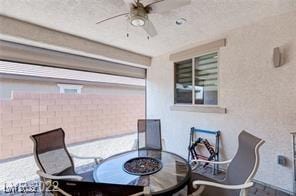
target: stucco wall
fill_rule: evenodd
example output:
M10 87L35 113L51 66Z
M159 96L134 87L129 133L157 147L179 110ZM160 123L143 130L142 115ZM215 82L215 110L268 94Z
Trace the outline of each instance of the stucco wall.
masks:
M227 38L227 44L225 48L221 48L219 53L220 105L227 108L227 114L170 111L170 106L174 104L173 63L168 60L169 54L153 58L152 65L148 70L147 89L147 105L149 118L160 118L162 122L162 131L169 151L173 151L186 157L190 126L195 126L203 129L222 130L222 159L229 159L235 154L237 147L237 137L241 130L245 129L266 141L260 152L260 166L255 179L262 181L289 191L293 191L292 148L290 132L296 129L296 12L266 19L257 23L231 31L222 35L217 35L216 39ZM282 67L274 68L272 62L273 47L279 47L284 51L285 63ZM284 167L277 164L277 155L283 155L288 158L288 166Z

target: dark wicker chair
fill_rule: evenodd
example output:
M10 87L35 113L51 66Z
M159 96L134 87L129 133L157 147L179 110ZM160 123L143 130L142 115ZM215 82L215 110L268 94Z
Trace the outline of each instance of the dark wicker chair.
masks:
M137 144L136 144L138 149L147 149L162 150L165 148L164 141L161 137L161 127L160 120L158 119L142 119L138 120L138 135Z
M116 195L120 192L123 195L128 195L144 191L144 187L131 186L107 184L95 183L93 179L93 171L86 172L78 175L75 171L74 163L72 158L93 159L98 165L103 158L97 157L81 157L70 154L67 149L65 143L65 134L62 128L57 129L30 136L34 143L34 155L36 163L39 169L37 173L40 177L41 181L46 185L46 189L57 195Z
M192 160L192 162L205 162L219 164L229 164L227 170L225 179L221 181L214 180L210 178L197 174L194 175L193 187L195 188L199 187L200 188L191 195L198 196L211 196L215 195L224 196L247 196L246 190L252 186L253 186L253 182L250 182L256 173L259 163L259 147L265 142L261 139L256 137L245 131L242 131L239 135L238 139L239 143L238 151L232 160L225 161L219 162L215 162L203 160Z

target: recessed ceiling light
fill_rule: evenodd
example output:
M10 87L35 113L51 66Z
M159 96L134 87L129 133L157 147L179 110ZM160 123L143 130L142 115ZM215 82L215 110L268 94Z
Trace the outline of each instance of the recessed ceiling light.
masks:
M188 21L184 18L178 18L176 21L176 25L182 25L186 23Z

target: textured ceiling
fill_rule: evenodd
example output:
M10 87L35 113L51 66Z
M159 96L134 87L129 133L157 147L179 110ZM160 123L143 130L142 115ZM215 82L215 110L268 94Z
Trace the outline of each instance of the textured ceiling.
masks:
M277 15L292 11L296 11L296 0L192 0L191 5L180 8L161 15L149 15L154 24L158 32L157 36L147 40L145 32L141 29L132 27L129 25L124 17L115 19L98 25L94 24L100 20L127 11L127 7L122 0L0 0L0 13L9 16L44 26L83 37L143 54L152 56L156 56L185 46L194 42L198 42L211 39L224 33L232 29L247 25L259 20L270 16ZM175 22L178 17L182 17L187 19L187 23L181 26L177 26ZM129 38L125 37L127 32L129 32Z

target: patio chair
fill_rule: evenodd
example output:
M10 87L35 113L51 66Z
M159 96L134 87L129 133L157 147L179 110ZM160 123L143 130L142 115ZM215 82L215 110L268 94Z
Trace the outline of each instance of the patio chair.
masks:
M65 145L65 134L62 128L61 128L30 136L34 143L34 155L37 165L40 170L36 172L45 186L43 189L43 195L47 191L49 191L55 195L64 195L68 196L73 195L93 195L114 196L121 192L123 196L135 194L135 196L145 195L149 195L149 189L146 187L122 185L95 183L93 179L93 171L86 172L81 174L76 174L72 157L73 158L88 159L93 159L97 165L103 160L99 157L81 157L69 153Z
M93 159L97 165L103 159L99 157L82 157L71 154L68 151L65 144L65 134L62 128L57 129L30 136L34 143L34 148L33 152L36 163L39 169L37 173L40 177L41 181L45 183L48 179L53 180L66 179L79 180L83 180L92 181L92 173L88 172L82 174L78 174L75 172L73 158L84 159Z
M165 149L165 142L161 137L161 127L160 120L158 119L139 119L137 124L138 130L138 138L135 142L133 146L133 149L146 149L161 150Z
M253 187L253 183L251 181L256 173L259 163L259 147L265 142L261 139L256 137L245 131L242 131L239 135L238 139L239 143L238 151L232 160L217 162L202 160L192 160L193 163L203 162L219 164L229 164L224 180L220 181L214 180L210 178L197 174L194 178L198 180L193 181L193 188L199 188L191 194L194 196L202 195L200 196L213 196L217 195L222 196L247 196L247 188Z

